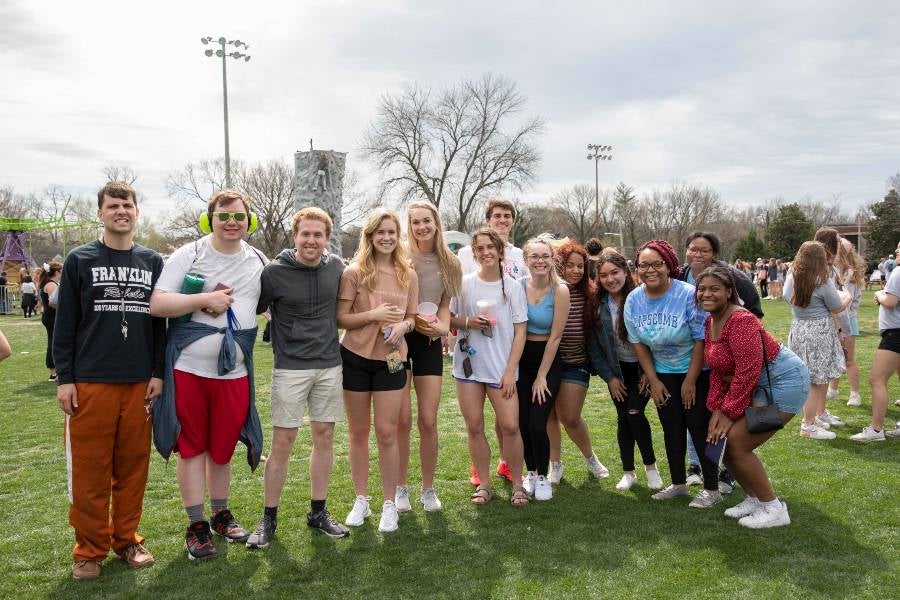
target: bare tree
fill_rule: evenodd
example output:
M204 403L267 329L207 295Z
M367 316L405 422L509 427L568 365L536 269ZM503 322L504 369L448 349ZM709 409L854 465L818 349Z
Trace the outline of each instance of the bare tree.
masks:
M0 217L5 218L24 218L28 216L30 205L24 196L15 192L13 186L4 186L0 188Z
M893 190L900 194L900 169L898 172L890 176L887 181L887 187L888 191Z
M291 218L294 213L294 207L292 194L294 183L294 169L283 161L272 160L265 164L257 164L243 168L235 174L236 186L252 200L252 209L258 216L258 231L252 236L250 241L268 256L273 257L283 249L293 246L291 232Z
M593 235L596 229L595 191L591 186L580 184L567 188L553 196L550 201L551 206L559 208L565 215L569 231L565 232L583 243ZM609 204L604 197L604 205Z
M413 84L396 96L385 95L381 100L377 116L366 134L363 151L379 170L388 174L378 194L382 198L394 191L403 202L417 196L428 197L438 206L450 204L453 208L447 226L462 229L474 224L472 214L479 200L504 188L522 192L535 181L540 162L540 154L535 142L545 128L541 117L527 117L516 123L525 106L525 98L512 82L502 77L487 74L477 81L466 80L437 94Z
M102 167L102 172L108 181L121 181L127 183L128 185L132 185L137 181L138 177L133 168L127 165L118 165L110 164Z

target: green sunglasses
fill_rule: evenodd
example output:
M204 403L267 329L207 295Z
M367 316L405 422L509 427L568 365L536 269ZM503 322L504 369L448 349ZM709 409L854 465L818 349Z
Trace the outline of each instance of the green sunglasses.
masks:
M234 212L220 211L212 213L212 214L217 217L220 223L226 223L233 218L236 222L240 223L244 221L247 216L245 212Z

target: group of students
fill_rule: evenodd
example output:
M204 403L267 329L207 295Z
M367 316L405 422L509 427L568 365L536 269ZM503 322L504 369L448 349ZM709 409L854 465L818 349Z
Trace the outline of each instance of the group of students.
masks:
M484 224L456 257L447 247L438 210L427 200L409 203L404 241L400 215L388 209L374 209L363 228L357 253L349 265L326 250L333 226L326 212L312 206L298 211L292 222L294 245L270 262L243 239L257 227L248 198L230 189L214 193L197 224L207 235L176 250L168 261L132 241L138 212L134 189L114 181L98 192L98 216L105 227L101 239L72 250L63 266L53 344L60 406L65 413L70 522L76 531L72 574L77 580L97 577L110 547L134 568L154 563L137 532L148 471L150 435L165 459L178 452L176 474L186 514L185 549L189 559L216 558L213 535L254 548L268 547L277 529L279 503L296 434L307 416L311 433L309 526L333 537L345 537L370 516L369 446L373 417L383 500L378 530L389 533L399 527L399 514L413 509L408 480L414 388L421 473L420 503L429 513L443 508L434 484L439 447L437 418L444 369L441 337L454 336L452 373L471 458L472 504L492 502L490 446L485 431L485 399L493 406L500 457L498 471L511 481L511 505L550 500L562 475L560 423L577 446L594 478L610 476L594 452L582 411L592 373L607 383L617 414L617 437L623 474L616 487L624 491L639 483L633 457L636 445L655 501L689 496L685 463L689 442L698 456L704 489L688 505L705 509L722 501L717 460L705 450L727 436L723 463L746 492L745 500L724 512L748 528L766 528L790 523L786 505L777 498L754 450L775 432L748 427L745 411L769 397L781 425L803 409L811 383L805 360L766 334L753 282L718 259L719 239L702 231L687 239L685 266L669 243L657 239L642 244L634 255L635 274L624 255L609 247L592 258L579 243L536 238L517 248L508 241L516 217L512 203L498 198L487 202ZM271 390L272 445L265 464L261 518L252 532L240 525L228 506L232 456L239 440L245 444L251 470L262 461L263 437L256 406L253 359L257 314L269 314L274 362ZM335 426L346 414L351 474L356 497L343 525L326 508ZM662 426L671 484L665 487L656 463L646 405L652 399ZM797 299L805 299L804 260L797 260ZM900 294L889 290L881 303L886 309ZM204 509L208 494L212 517Z

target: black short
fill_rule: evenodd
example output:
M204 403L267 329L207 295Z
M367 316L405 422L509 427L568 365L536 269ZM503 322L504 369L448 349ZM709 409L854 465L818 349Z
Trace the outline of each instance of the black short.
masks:
M388 370L386 361L373 360L358 355L341 346L341 352L343 368L343 389L347 391L360 392L394 391L403 389L406 383L407 377L407 369L391 374Z
M885 350L900 354L900 329L889 329L881 332L881 341L878 347L879 350Z
M428 337L416 331L412 331L405 336L408 349L408 360L405 364L409 370L411 366L413 376L443 376L443 353L441 339L432 340Z

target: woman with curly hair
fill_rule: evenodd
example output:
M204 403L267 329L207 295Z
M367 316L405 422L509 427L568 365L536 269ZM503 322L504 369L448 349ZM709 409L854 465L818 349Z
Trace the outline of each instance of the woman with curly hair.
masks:
M595 283L587 274L588 255L583 246L570 240L556 250L556 265L563 280L569 288L570 302L568 315L559 348L561 363L561 383L554 410L548 423L548 433L551 441L550 466L550 482L556 484L560 483L563 473L563 466L561 460L561 443L560 422L564 426L569 437L576 445L583 456L589 470L597 479L609 477L609 471L599 460L593 450L587 425L581 414L586 397L592 369L586 347L587 333L597 326L597 299Z

